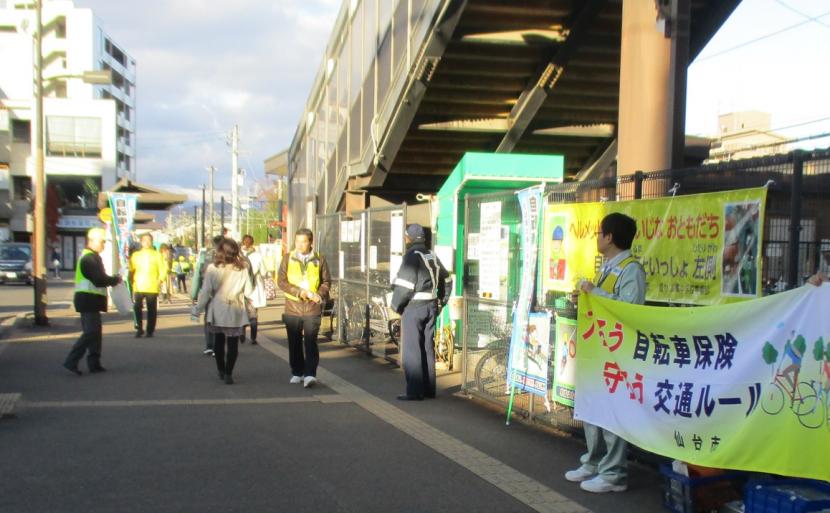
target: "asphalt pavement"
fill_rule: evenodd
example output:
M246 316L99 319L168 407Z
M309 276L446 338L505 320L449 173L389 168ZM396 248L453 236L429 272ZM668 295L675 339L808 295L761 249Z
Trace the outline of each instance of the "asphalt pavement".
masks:
M0 508L1 512L189 512L467 512L594 511L599 513L661 511L658 480L653 470L634 464L628 493L599 496L587 493L562 478L562 473L576 464L584 442L517 423L505 428L503 415L457 394L457 375L443 376L438 400L403 404L394 399L404 386L401 370L331 341L322 343L320 386L309 389L287 383L290 376L279 304L261 311L261 345L242 344L234 376L237 384L227 386L217 378L213 358L204 356L201 326L189 323L188 302L181 296L173 306L162 305L155 339L134 338L131 319L106 314L103 359L106 373L74 376L59 365L79 333L79 322L71 308L53 304L49 311L52 327L46 330L19 326L0 342L0 393L22 393L14 418L0 420ZM50 283L50 297L58 303L67 286ZM10 307L20 299L2 290L0 304Z

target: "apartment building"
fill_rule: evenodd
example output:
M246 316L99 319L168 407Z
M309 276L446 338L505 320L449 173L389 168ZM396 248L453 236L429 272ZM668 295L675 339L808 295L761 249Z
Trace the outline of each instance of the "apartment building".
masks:
M770 113L758 111L742 111L722 114L718 118L718 135L713 141L708 161L706 162L711 163L785 153L789 150L786 137L772 131Z
M66 266L71 265L83 245L83 234L88 227L94 225L98 192L112 187L122 178L135 178L135 80L136 62L104 29L101 22L90 9L76 7L71 0L44 0L42 11L43 35L44 118L45 170L47 178L47 211L56 203L59 214L56 221L58 238L51 242L63 256ZM37 128L34 117L34 41L36 22L35 1L28 0L0 0L0 60L3 64L0 76L0 238L28 241L32 231L32 198L34 165L32 146ZM81 80L84 71L112 70L112 85L94 85Z

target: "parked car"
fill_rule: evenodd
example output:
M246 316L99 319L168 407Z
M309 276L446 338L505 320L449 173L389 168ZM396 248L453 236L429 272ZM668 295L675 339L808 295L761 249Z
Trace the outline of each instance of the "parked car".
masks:
M32 270L32 252L31 245L27 243L0 243L0 284L11 282L25 283L30 285L33 283Z

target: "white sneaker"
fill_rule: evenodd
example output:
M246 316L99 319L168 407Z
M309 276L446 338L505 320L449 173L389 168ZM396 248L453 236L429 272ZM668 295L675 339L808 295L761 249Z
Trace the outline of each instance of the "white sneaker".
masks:
M305 388L309 388L313 386L313 385L317 383L317 379L315 377L311 376L306 376L303 383Z
M581 482L580 487L582 490L594 493L623 492L627 490L627 485L616 485L604 480L601 476L597 476L591 479Z
M300 376L295 376L297 375L291 377L289 384L298 384L303 382L303 378Z
M593 478L596 474L583 469L583 467L582 467L566 472L565 475L566 480L573 482L581 482Z

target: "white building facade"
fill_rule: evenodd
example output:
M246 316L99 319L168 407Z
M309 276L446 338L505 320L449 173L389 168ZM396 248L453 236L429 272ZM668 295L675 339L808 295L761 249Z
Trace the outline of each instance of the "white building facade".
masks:
M74 261L86 227L93 224L98 192L111 188L120 178L135 178L135 77L136 69L135 60L103 30L101 22L90 9L76 8L71 0L44 0L42 12L43 36L44 118L45 170L47 178L47 207L57 202L60 214L57 221L58 239L51 241L61 255L67 269ZM27 242L32 230L32 198L34 166L32 147L37 127L34 117L34 40L36 20L33 0L7 0L0 7L0 152L0 238L6 237ZM84 83L79 76L90 70L112 70L112 85L95 85Z

